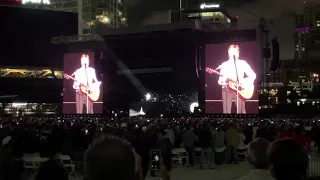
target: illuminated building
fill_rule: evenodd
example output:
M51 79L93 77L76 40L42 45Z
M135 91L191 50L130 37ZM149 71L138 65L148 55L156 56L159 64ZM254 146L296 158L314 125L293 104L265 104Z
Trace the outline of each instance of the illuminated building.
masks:
M55 70L53 71L49 69L41 68L31 68L33 69L27 68L0 68L0 78L41 78L55 78L62 79L63 75L63 73L64 72Z
M62 95L62 82L63 72L59 70L53 70L46 68L32 67L34 68L28 67L19 68L17 67L0 67L0 86L2 87L0 91L0 109L5 111L0 113L19 115L46 114L52 114L59 113L61 106L60 104Z
M127 0L15 0L13 1L9 0L5 0L5 3L1 2L2 5L16 6L28 8L46 9L78 13L78 34L94 34L96 26L106 26L112 28L127 27Z
M79 23L80 21L79 27L82 31L83 34L94 34L95 26L99 25L107 26L111 28L127 27L127 5L125 0L66 0L51 0L51 4L50 8L57 10L77 12L79 13Z
M16 5L6 6L0 6L1 17L3 21L7 22L6 26L0 29L1 34L3 34L2 41L2 48L0 48L1 57L0 64L0 115L4 109L5 113L16 114L19 109L22 113L31 112L48 113L57 112L62 101L62 82L63 72L61 70L63 66L63 55L65 51L65 47L50 43L51 38L63 34L67 36L76 35L78 31L78 18L76 14L77 13L47 10L39 7L45 4L38 4L39 8L23 8L20 1L20 6ZM26 7L31 7L34 1L24 1Z
M320 61L319 60L320 56L320 52L318 51L320 47L320 5L314 5L306 3L304 9L304 13L296 16L296 22L295 45L295 52L294 56L296 61L296 65L301 67L305 67L311 70L311 71L315 71L318 67L314 65L320 65Z
M191 8L179 10L168 10L156 11L152 12L149 16L144 18L139 25L152 25L165 24L185 22L190 22L194 21L200 26L205 30L230 29L233 18L229 15L223 6L219 4L201 3L197 3L197 6L191 6Z
M15 102L13 103L0 103L0 108L3 108L4 110L3 114L22 115L29 115L42 114L47 115L52 114L56 114L59 108L59 105L50 103L29 103L19 102Z
M284 87L288 86L293 87L292 91L294 90L300 97L302 91L309 91L315 94L314 89L318 87L319 81L319 77L320 55L319 51L320 47L320 6L306 3L304 5L304 10L302 14L296 15L295 24L296 30L294 34L294 59L286 60L282 60L280 67L277 71L271 72L267 75L268 83L263 87L268 87L279 88L279 85L276 87L272 84L279 83L283 83L280 87Z
M214 25L218 26L223 29L226 28L230 28L231 26L231 17L224 11L220 9L204 9L200 11L196 10L192 10L184 11L182 15L182 19L189 19L187 20L193 19L197 19L201 20L201 22L207 25L213 24Z

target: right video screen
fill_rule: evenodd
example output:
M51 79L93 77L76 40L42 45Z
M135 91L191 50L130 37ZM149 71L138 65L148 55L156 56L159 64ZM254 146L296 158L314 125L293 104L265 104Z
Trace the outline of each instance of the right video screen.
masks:
M208 44L205 47L205 62L206 66L205 83L205 108L206 114L258 114L259 109L258 88L259 83L258 80L260 63L258 43L257 41L243 41L243 42Z

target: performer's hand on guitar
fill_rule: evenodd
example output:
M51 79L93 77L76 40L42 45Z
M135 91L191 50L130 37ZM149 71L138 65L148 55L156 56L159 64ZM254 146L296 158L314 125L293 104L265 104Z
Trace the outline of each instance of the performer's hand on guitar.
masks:
M69 74L64 74L64 78L69 79L70 79L71 76L67 75Z
M206 73L207 72L211 74L215 72L220 69L221 69L222 65L219 65L216 69L212 69L207 67L206 69Z
M75 89L79 89L80 87L80 83L76 82L74 82L73 87Z
M208 68L207 67L206 71L211 74L215 72L215 70Z
M71 76L75 76L75 72L71 75L64 74L64 77L67 79L69 79L73 77Z
M219 84L222 85L226 83L226 79L225 81L226 78L223 78L219 79Z
M100 88L100 85L103 83L100 81L96 81L94 84L94 85L96 88Z

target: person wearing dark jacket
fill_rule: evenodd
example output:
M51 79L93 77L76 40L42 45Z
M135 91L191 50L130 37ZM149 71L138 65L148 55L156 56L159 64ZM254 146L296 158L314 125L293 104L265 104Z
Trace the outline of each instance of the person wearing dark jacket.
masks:
M210 169L212 169L212 159L213 155L212 144L212 138L211 133L207 126L204 124L200 130L199 132L198 139L199 145L201 149L200 165L200 169L203 169L203 165L206 161L207 162Z
M197 138L196 136L190 127L191 126L187 126L185 131L182 134L182 138L183 146L186 150L188 153L189 162L191 166L194 166L194 143Z
M171 169L171 162L172 152L171 152L173 145L171 143L170 139L166 137L166 132L161 132L161 134L157 143L157 149L161 149L161 154L163 161L164 164L168 171L172 170Z
M135 150L141 157L141 164L143 173L143 177L145 178L149 168L150 158L150 152L152 144L152 138L150 133L148 132L146 126L142 127L142 132L141 132L137 135L135 143L133 145L135 149Z
M172 156L172 152L171 151L173 146L170 140L167 135L167 131L166 133L165 129L161 129L163 130L160 130L160 135L158 139L156 144L156 148L154 149L158 149L161 150L161 156L163 163L166 168L167 171L170 171L172 167L171 160ZM153 172L151 169L151 176L155 176L154 170Z

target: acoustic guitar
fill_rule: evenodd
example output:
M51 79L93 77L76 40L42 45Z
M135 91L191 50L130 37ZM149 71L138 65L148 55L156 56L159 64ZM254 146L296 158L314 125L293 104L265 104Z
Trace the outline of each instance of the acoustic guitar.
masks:
M227 78L226 87L229 91L233 93L237 96L238 94L238 98L242 100L246 100L252 98L254 91L254 82L251 80L247 78L245 78L242 82L238 83L238 82L230 78ZM206 72L212 74L216 74L219 76L224 76L215 70L207 67L206 68Z
M85 96L87 97L88 95L88 99L90 102L94 102L98 100L100 95L100 84L102 83L98 82L94 82L96 83L91 84L89 88L88 87L87 85L80 83L79 88L80 92ZM67 74L64 74L64 78L74 80L72 81L79 82L76 79L71 76Z

